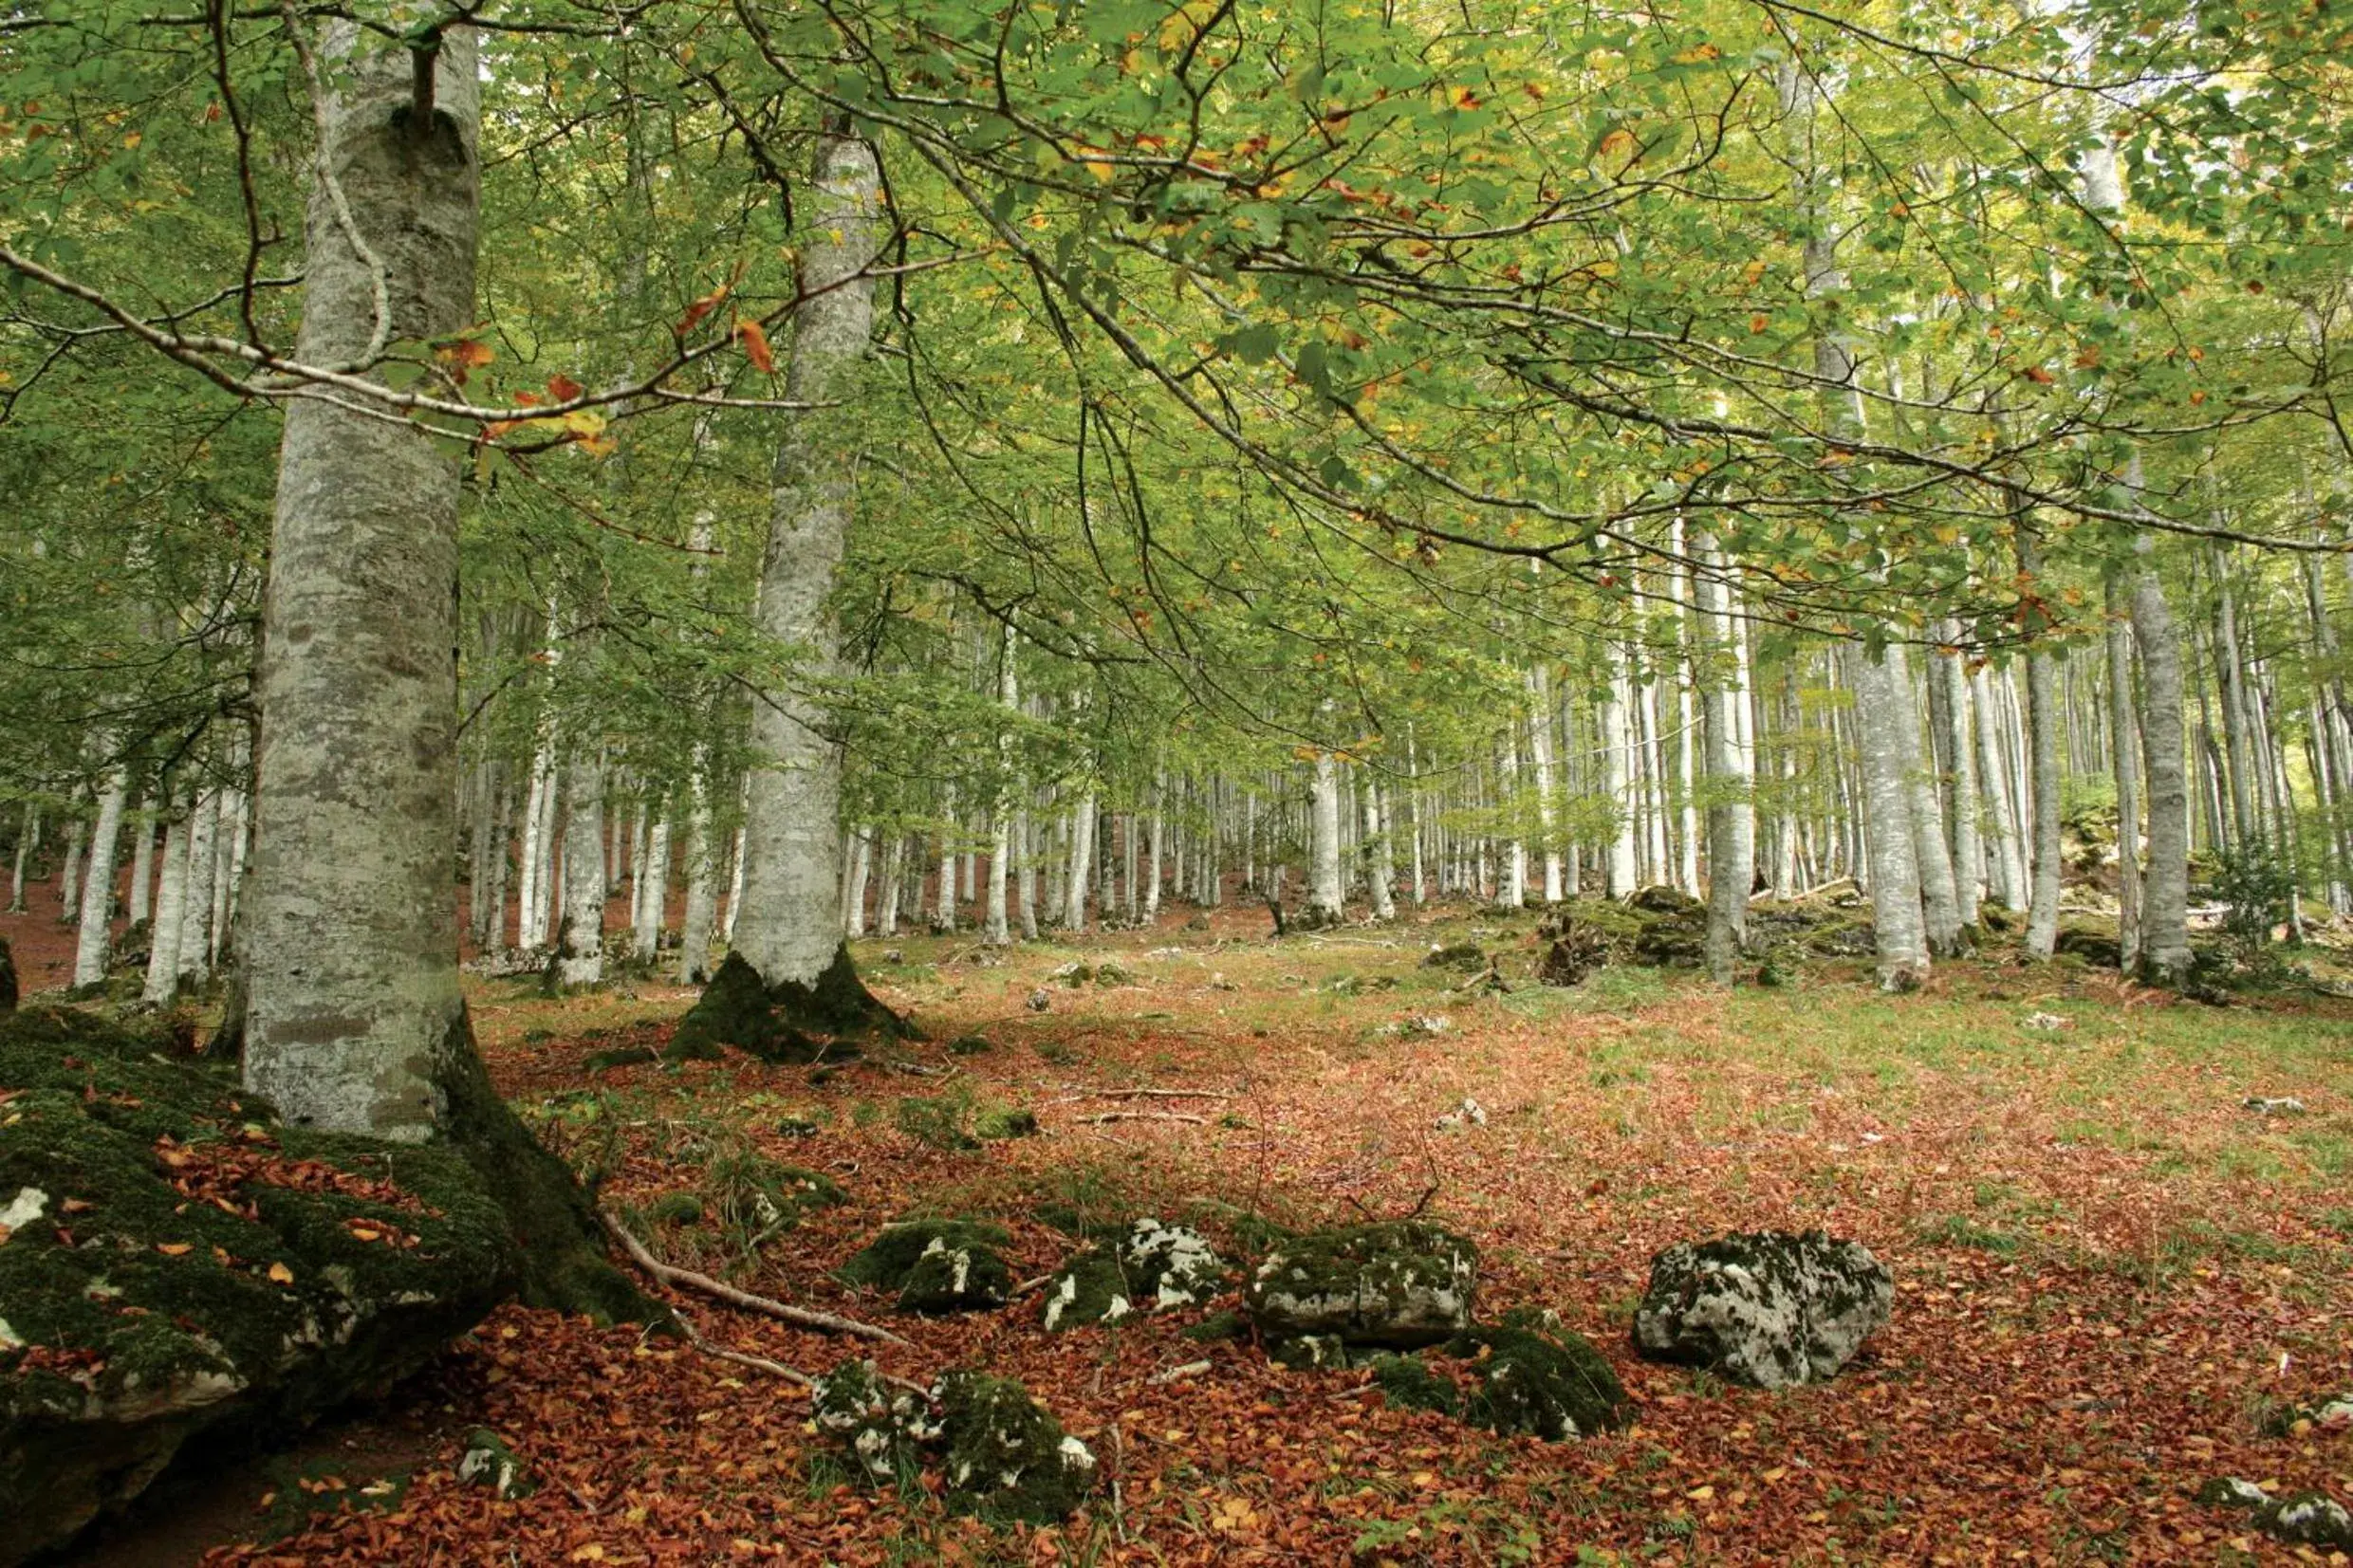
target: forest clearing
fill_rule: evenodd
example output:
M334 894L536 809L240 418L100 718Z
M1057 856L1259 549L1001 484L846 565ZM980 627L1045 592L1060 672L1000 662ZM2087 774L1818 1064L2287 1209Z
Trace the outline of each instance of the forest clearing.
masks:
M2353 1562L2353 441L2340 372L2353 313L2353 20L2317 0L0 0L0 1564Z

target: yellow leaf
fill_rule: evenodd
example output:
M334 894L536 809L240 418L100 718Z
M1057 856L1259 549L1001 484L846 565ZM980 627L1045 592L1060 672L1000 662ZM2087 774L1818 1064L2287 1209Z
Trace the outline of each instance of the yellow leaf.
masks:
M294 1279L292 1271L282 1262L270 1264L267 1273L269 1279L275 1282L283 1284L290 1284Z
M1686 1494L1687 1499L1697 1502L1704 1502L1713 1499L1714 1495L1714 1489L1712 1485L1702 1485L1689 1490Z
M193 1244L181 1243L165 1243L157 1245L157 1251L168 1256L182 1256L192 1251Z

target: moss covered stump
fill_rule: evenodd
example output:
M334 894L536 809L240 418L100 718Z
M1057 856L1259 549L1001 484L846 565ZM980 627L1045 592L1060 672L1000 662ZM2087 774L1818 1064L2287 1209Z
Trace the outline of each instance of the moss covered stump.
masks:
M845 944L812 986L791 981L769 987L740 954L730 952L695 1004L681 1020L664 1055L677 1060L710 1056L727 1044L771 1062L799 1063L855 1054L855 1042L864 1037L919 1039L914 1027L873 996L859 978Z
M40 1007L0 1019L0 1564L57 1544L142 1490L194 1439L208 1448L295 1430L336 1404L377 1392L416 1371L514 1288L520 1270L509 1220L459 1152L285 1128L221 1066L170 1058L163 1036L145 1037L86 1013Z

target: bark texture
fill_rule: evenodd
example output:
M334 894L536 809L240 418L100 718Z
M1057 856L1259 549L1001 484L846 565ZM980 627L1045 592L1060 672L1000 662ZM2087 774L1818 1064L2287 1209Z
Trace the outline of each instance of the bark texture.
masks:
M754 704L740 900L733 907L731 943L769 987L815 984L841 952L841 754L808 680L798 688L767 692ZM802 653L806 675L821 680L836 666L838 634L827 602L843 553L854 496L857 441L839 409L788 415L772 471L770 521L756 617L763 634ZM803 252L787 396L799 402L835 402L853 384L871 333L873 284L864 274L881 244L880 170L873 148L855 137L829 133L818 138L810 193L811 231Z

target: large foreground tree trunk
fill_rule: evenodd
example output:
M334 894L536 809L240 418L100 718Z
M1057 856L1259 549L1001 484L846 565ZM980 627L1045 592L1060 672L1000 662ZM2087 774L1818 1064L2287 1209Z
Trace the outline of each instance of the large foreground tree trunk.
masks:
M291 1122L409 1142L448 1135L504 1204L527 1258L526 1300L611 1315L642 1315L644 1301L607 1263L584 1193L493 1094L475 1050L458 985L455 606L459 469L425 434L306 396L287 409L265 618L255 843L243 908L250 979L244 1078ZM473 320L479 85L472 31L451 28L421 74L409 54L341 21L326 24L320 65L335 86L320 106L324 138L309 212L301 359L312 363L365 366L372 346L451 335ZM430 112L413 84L420 74L431 83Z

